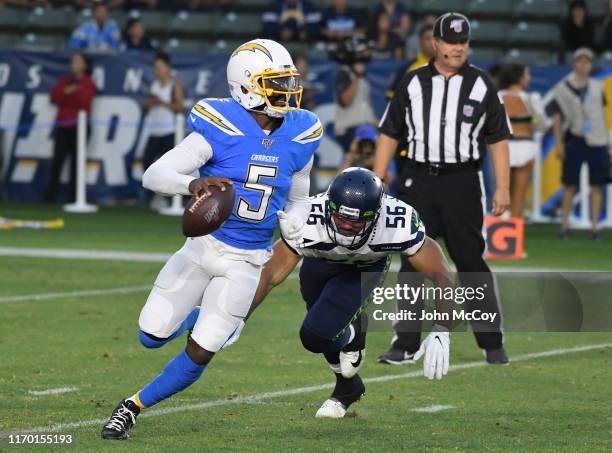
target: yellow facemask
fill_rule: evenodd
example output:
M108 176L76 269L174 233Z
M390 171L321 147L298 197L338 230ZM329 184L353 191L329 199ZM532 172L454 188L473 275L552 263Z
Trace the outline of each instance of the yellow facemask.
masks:
M300 74L295 70L286 70L280 71L266 70L252 76L250 82L257 88L251 91L263 97L267 106L274 110L286 112L299 109L301 102L303 90L302 86L298 84L297 78ZM270 99L277 97L284 101L282 105L274 105L280 99ZM292 106L292 96L294 101Z

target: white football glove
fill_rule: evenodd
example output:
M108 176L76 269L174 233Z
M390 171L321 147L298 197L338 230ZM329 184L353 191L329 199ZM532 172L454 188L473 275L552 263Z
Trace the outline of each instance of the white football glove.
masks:
M296 217L288 215L288 214L281 210L276 212L279 219L279 222L282 235L286 240L294 241L298 241L302 238L304 223L302 220Z
M417 361L424 355L423 367L425 377L431 380L435 378L440 379L448 373L450 356L450 337L449 330L445 327L435 324L433 324L431 333L427 336L414 356L414 360Z
M245 324L244 320L241 320L240 323L236 329L224 344L222 345L221 350L225 349L231 346L238 341L239 338L243 329L244 329Z

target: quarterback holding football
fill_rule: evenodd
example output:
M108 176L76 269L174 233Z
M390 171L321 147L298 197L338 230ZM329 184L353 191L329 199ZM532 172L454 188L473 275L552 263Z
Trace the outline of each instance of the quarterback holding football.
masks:
M264 265L271 257L272 240L279 216L285 222L284 210L298 217L309 195L309 175L315 153L324 129L315 114L299 109L303 90L298 81L299 75L288 51L276 41L257 39L239 46L231 55L227 67L227 81L232 98L200 100L188 114L188 125L192 131L184 140L149 167L143 176L143 186L162 194L205 195L233 186L236 193L231 213L223 225L209 235L187 239L183 247L169 259L159 274L139 317L139 339L146 348L158 348L185 332L190 331L186 349L169 362L158 376L140 390L119 403L101 433L103 439L126 439L140 411L180 392L199 379L210 361L237 329L248 312Z

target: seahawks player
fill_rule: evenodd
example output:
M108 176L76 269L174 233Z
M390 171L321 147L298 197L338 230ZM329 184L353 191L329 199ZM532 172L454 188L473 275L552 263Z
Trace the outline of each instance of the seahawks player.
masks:
M185 351L170 361L158 376L132 396L120 402L101 432L104 439L126 439L141 410L151 406L188 387L200 377L211 360L237 328L248 311L257 287L262 267L271 256L272 239L279 210L285 223L283 208L292 217L307 205L312 157L322 136L322 126L315 114L299 109L302 91L292 58L283 46L274 41L257 39L240 46L232 53L227 66L227 78L231 99L203 99L196 104L188 115L188 123L192 131L181 143L158 160L143 174L143 186L160 193L186 195L208 193L211 186L219 186L223 191L228 183L236 186L236 199L231 216L223 226L210 235L187 240L183 247L170 258L159 274L139 318L140 340L146 348L158 348L187 331L191 331ZM199 178L192 176L193 171L199 173Z
M284 280L303 257L300 273L300 288L308 310L300 330L300 337L304 347L314 353L322 353L336 376L336 386L331 396L316 413L317 417L342 418L346 413L347 408L364 394L365 387L358 374L365 352L365 315L363 311L365 301L371 292L381 281L391 254L398 253L406 255L417 270L426 274L438 285L444 288L454 285L449 266L438 244L426 236L425 229L414 209L405 203L384 194L383 183L370 170L352 167L339 174L332 182L327 192L311 198L309 213L300 218L290 215L281 227L283 239L275 244L273 257L265 266L251 310L261 303L269 291ZM449 365L449 325L434 324L431 334L425 340L415 358L424 357L424 375L430 379L440 379L447 373ZM451 308L438 303L437 310L446 312ZM235 336L240 335L241 325Z

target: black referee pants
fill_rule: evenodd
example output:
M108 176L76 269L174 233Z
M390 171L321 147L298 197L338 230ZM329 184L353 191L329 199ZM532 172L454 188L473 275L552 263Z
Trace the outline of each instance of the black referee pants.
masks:
M425 226L427 235L434 239L442 237L459 274L462 286L485 286L485 300L470 308L498 314L496 324L477 322L471 324L479 347L486 349L495 349L502 346L503 340L501 329L501 313L493 276L483 257L486 245L483 231L485 195L482 190L479 173L475 171L437 175L430 175L425 168L405 166L398 184L398 198L414 207L419 214ZM397 336L392 347L414 352L418 350L421 337L421 320L405 320L393 324ZM399 283L419 286L423 283L423 279L403 256ZM413 305L398 300L398 309L421 312L425 302L421 300Z
M70 159L70 175L68 187L68 202L72 202L75 200L76 184L76 158L77 136L77 131L76 127L57 127L54 132L54 148L53 155L50 162L49 175L47 191L45 198L47 202L55 202L56 200L62 170L66 159Z

